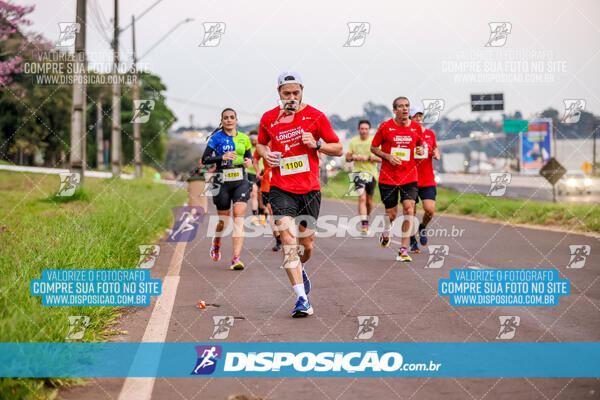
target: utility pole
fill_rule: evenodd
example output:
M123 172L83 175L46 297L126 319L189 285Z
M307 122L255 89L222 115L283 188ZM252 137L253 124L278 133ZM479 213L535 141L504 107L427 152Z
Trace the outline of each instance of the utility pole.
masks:
M118 72L119 56L118 52L119 46L118 5L118 0L114 0L114 27L113 50L114 59L113 62L113 75L112 98L112 130L111 139L112 143L111 160L113 177L120 177L121 169L121 138L120 93L119 70Z
M85 74L86 10L86 0L77 0L76 13L76 22L80 24L80 30L76 32L75 45L75 61L74 65L71 125L70 166L71 172L80 173L80 185L83 184L85 165L84 159L85 133L85 86L84 82Z
M87 86L85 83L83 86L83 102L82 125L82 165L84 166L84 170L87 166ZM84 78L87 70L87 62L88 61L84 60Z
M139 104L139 83L138 79L137 66L135 36L135 18L132 14L132 20L131 24L132 30L133 65L132 69L133 75L133 118L133 124L134 156L135 174L136 177L142 177L142 159L141 136L141 127L139 122L136 122L136 109L135 111L136 104Z
M102 170L104 162L103 151L103 125L102 127L103 122L102 109L102 96L99 96L97 100L96 107L97 112L96 127L96 134L97 160L96 165L97 163L97 169Z

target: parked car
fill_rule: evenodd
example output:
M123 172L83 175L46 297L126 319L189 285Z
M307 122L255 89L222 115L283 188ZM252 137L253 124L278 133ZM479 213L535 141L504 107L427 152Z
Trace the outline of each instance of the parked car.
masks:
M587 191L587 194L591 194L592 181L583 171L575 170L568 170L558 182L557 185L558 194L560 195L563 193L567 194L574 193L582 194Z

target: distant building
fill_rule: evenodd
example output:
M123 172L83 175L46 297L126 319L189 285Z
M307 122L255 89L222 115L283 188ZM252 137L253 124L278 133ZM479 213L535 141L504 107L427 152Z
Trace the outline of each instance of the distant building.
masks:
M189 142L197 144L206 144L206 139L210 133L209 131L205 130L184 130L176 136L177 138L189 141Z

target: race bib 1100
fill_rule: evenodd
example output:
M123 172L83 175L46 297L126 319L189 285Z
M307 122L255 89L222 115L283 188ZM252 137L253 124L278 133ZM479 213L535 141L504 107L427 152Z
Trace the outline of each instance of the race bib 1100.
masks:
M307 153L302 155L294 156L290 157L282 158L280 162L280 172L281 176L295 174L303 172L309 171L309 166L308 157Z

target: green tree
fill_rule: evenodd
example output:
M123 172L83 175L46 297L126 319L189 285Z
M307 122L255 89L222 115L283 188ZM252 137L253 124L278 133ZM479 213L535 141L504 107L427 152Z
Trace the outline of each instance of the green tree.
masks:
M154 100L154 108L151 112L149 120L141 125L142 154L144 165L148 165L158 170L162 170L166 153L167 133L169 129L177 119L174 113L168 108L164 94L167 88L158 76L147 72L140 72L139 76L140 82L140 100ZM131 122L134 116L132 92L132 87L130 85L122 87L121 108L121 121L123 134L122 138L123 154L123 165L133 164L133 126Z

